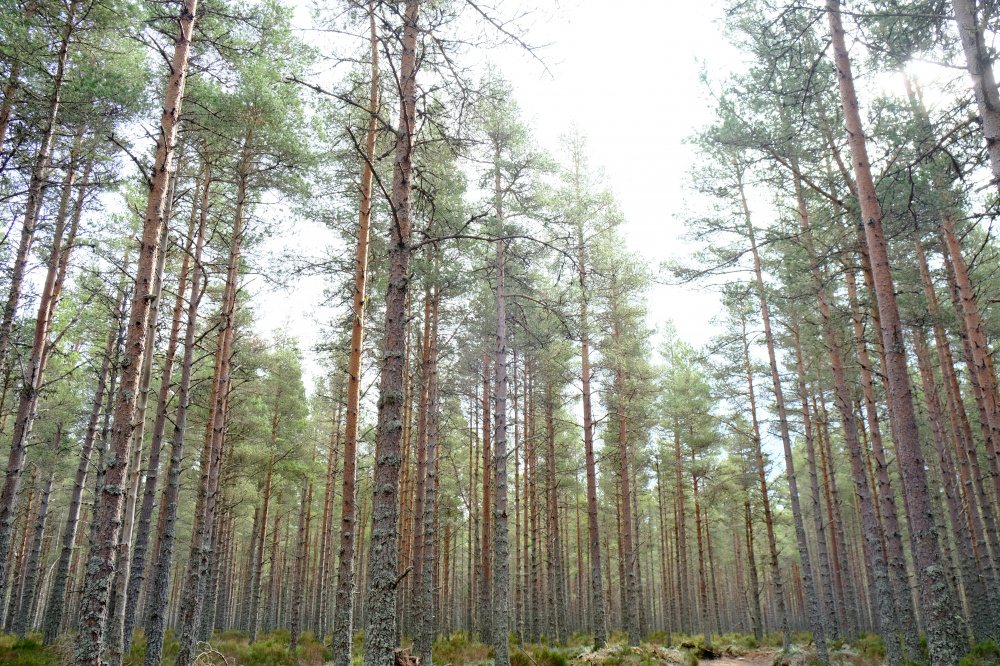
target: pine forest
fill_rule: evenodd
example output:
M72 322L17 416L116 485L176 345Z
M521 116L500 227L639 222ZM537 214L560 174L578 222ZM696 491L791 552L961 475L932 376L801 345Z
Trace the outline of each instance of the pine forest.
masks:
M0 457L0 665L51 666L615 666L1000 665L1000 238L1000 4L991 0L709 0L703 3L469 0L0 0Z

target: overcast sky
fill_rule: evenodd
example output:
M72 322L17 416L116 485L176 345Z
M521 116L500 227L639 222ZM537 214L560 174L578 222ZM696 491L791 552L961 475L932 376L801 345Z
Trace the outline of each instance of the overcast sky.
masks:
M682 210L692 153L683 140L709 119L710 108L699 75L704 68L717 77L738 55L725 42L717 24L722 9L716 0L688 3L641 0L570 0L536 23L529 34L532 43L549 45L541 52L550 73L518 49L505 48L482 54L512 82L526 121L540 145L557 153L559 135L574 124L588 137L591 166L605 169L607 182L617 195L627 221L624 233L630 248L641 253L654 265L687 252L679 237L685 229L676 215ZM713 331L709 321L717 313L718 301L713 294L690 287L659 285L649 295L650 325L658 327L672 319L681 337L699 347ZM319 279L298 282L295 293L264 293L257 326L264 335L277 326L289 323L306 351L316 340L311 311L323 288ZM322 231L304 225L279 243L306 252L328 241Z

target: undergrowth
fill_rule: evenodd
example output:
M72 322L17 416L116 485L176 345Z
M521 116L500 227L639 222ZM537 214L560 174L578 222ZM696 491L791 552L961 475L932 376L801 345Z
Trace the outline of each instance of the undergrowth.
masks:
M960 666L995 666L1000 665L1000 647L994 640L987 640L977 645L964 657L960 661Z

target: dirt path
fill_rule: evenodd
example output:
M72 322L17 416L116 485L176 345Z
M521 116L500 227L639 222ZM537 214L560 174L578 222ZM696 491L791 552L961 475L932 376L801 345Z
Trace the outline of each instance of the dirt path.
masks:
M713 666L770 666L773 662L776 651L763 650L759 650L737 657L724 656L716 659L708 660L702 660L702 664Z

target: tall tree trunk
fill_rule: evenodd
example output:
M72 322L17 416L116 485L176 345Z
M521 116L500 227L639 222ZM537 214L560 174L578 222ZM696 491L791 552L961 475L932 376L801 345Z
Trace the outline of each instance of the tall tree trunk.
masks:
M875 582L874 596L878 606L879 626L886 646L887 658L892 666L902 664L904 659L898 638L900 633L894 598L883 548L877 513L867 475L852 405L852 400L845 375L842 358L826 293L813 249L808 213L801 185L797 178L795 184L800 224L803 234L803 242L809 255L812 280L823 322L823 329L833 372L837 406L840 414L853 474L868 562L868 570Z
M493 559L493 621L495 654L494 659L495 666L509 666L510 660L508 633L509 629L509 530L508 526L507 421L506 405L507 391L506 309L504 240L499 238L496 242L497 281L496 294L496 323L497 327L494 365L496 373L494 431L494 455L493 459L495 502L494 508ZM498 209L497 214L498 222L502 222L502 214L499 206L500 196L500 177L498 163L496 177Z
M681 449L680 424L675 417L673 426L675 466L676 508L677 512L675 521L676 539L676 544L678 552L678 579L679 629L690 632L693 628L690 612L689 577L687 565L687 552L685 514L685 505L682 474L683 470L683 460Z
M270 549L270 566L268 582L268 601L263 620L263 630L268 634L277 626L280 606L279 584L280 574L279 544L281 529L281 513L276 510L272 529L272 539ZM282 495L280 491L276 503L280 507L282 503ZM263 551L264 545L262 540L259 547Z
M23 638L32 627L31 613L38 583L40 560L42 553L42 545L47 519L51 491L55 473L54 468L48 474L42 485L39 508L35 521L35 526L31 549L25 566L24 585L20 598L20 606L13 620L11 633ZM57 426L55 449L57 453L62 434L62 423Z
M808 394L797 316L793 310L792 319L792 330L796 347L796 358L803 419L803 427L809 471L814 538L816 545L820 569L820 580L824 603L826 627L832 637L836 637L840 635L830 562L826 538L826 529L822 511L811 420L810 416Z
M188 59L198 0L185 0L179 15L180 29L171 63L147 205L125 350L126 365L123 370L115 406L114 427L110 446L111 462L106 473L99 506L95 511L94 522L98 525L96 542L92 548L81 606L81 627L77 636L75 661L77 666L99 666L104 645L104 624L115 566L116 535L121 518L123 498L120 491L125 480L126 466L129 456L141 361L145 350L145 342L154 267L156 263L158 235L164 219L164 212L186 78Z
M772 514L762 451L762 445L754 393L752 368L749 353L749 344L747 336L745 318L741 322L743 327L742 331L745 363L748 383L748 393L752 421L754 450L758 477L760 487L769 549L772 581L774 591L777 619L782 635L783 643L786 649L790 645L787 614L785 603ZM780 394L780 382L777 387Z
M62 537L62 546L56 568L43 623L44 643L50 645L58 638L63 623L70 570L83 496L90 465L91 456L97 433L99 419L108 381L114 344L117 338L117 330L113 327L108 332L107 341L91 411L81 451Z
M889 476L887 462L881 436L872 371L872 366L864 336L864 328L859 307L854 273L845 258L845 274L851 311L855 344L860 367L861 381L864 394L865 412L870 431L872 454L876 464L876 478L872 483L880 505L887 560L893 583L897 617L900 621L907 660L916 662L922 659L922 653L911 592L895 498Z
M428 413L427 402L429 394L431 315L431 292L429 288L425 290L424 301L421 377L419 393L418 428L416 447L416 477L413 484L412 503L412 515L404 511L404 518L409 519L411 548L409 561L416 573L409 577L408 594L410 602L408 606L409 625L413 636L419 638L424 614L429 610L423 607L424 596L422 590L423 533L422 527L427 478L427 429Z
M199 223L194 255L184 342L184 352L177 395L177 408L171 442L171 454L167 480L162 492L160 513L158 521L160 538L147 595L145 635L146 639L145 666L158 666L162 656L170 590L170 577L173 560L184 441L187 430L187 419L190 403L190 390L196 340L199 304L204 291L203 282L205 275L201 262L207 228L210 186L212 182L211 163L206 162L203 176Z
M372 0L369 4L371 66L371 79L365 161L362 165L358 242L356 250L350 361L349 365L344 442L344 464L342 486L341 526L338 553L338 570L333 631L331 646L334 657L333 666L350 666L353 643L353 600L355 593L354 567L357 520L357 458L358 420L365 308L369 234L371 217L372 170L376 132L376 111L378 107L378 41Z
M57 120L61 103L61 94L73 30L76 25L76 12L79 7L79 0L73 0L68 5L57 58L56 70L52 80L53 86L39 148L34 161L29 183L19 243L11 270L8 296L0 323L0 375L4 371L10 346L13 327L19 302L29 255L44 198L44 188L49 175L51 147L57 127ZM9 522L8 513L13 510L6 505L16 500L17 486L24 456L14 475L13 464L8 464L8 473L0 499L0 599L6 594L6 562L10 544L6 526ZM11 447L11 463L15 462L14 457L20 446ZM3 119L2 129L6 131L9 115ZM5 104L11 99L5 96Z
M330 602L329 592L331 571L333 562L332 547L333 533L332 524L335 495L336 473L341 436L341 410L343 402L343 384L335 402L327 462L327 470L321 538L320 569L317 594L318 608L318 631L314 632L324 641L329 620Z
M216 364L212 385L210 409L206 435L201 457L201 470L187 575L181 600L179 624L180 644L176 666L189 666L194 660L207 582L208 559L212 548L215 521L217 513L219 479L232 375L232 348L235 332L236 297L238 291L245 207L247 202L252 152L252 129L248 129L244 139L237 171L238 184L232 234L230 242L216 354Z
M825 636L814 579L799 499L783 392L777 363L765 289L753 226L743 187L742 173L738 180L741 202L746 221L753 259L757 288L775 398L775 406L779 419L779 427L784 450L785 466L796 536L808 606L808 619L813 633L818 661L825 663L829 660ZM784 607L780 570L775 569L776 594L784 648L788 650L790 639L787 612Z
M152 434L138 527L131 561L123 623L123 654L129 654L135 625L139 599L146 571L148 545L159 475L160 460L167 418L167 409L173 385L173 365L180 339L180 333L184 312L184 295L187 290L187 281L199 209L195 202L192 208L181 267L178 276L177 288L167 348L163 363L161 384L157 399L155 418ZM171 191L177 186L175 176Z
M410 252L412 154L416 104L416 51L418 32L417 22L420 0L406 0L398 79L401 99L398 133L396 142L391 206L393 219L390 232L388 286L386 297L385 349L380 384L378 432L372 517L372 534L369 555L369 576L366 600L366 626L364 638L364 666L389 666L393 663L397 632L396 591L398 584L398 532L397 528L401 450L403 391L403 369L406 346L405 319L409 274Z
M587 482L588 535L590 564L592 622L591 629L595 636L595 647L599 649L607 644L607 620L605 614L605 594L602 581L602 567L598 515L596 469L593 435L594 428L592 412L591 377L589 354L589 336L587 270L587 258L582 221L577 226L578 277L581 293L580 317L581 353L581 374L586 476ZM575 187L579 195L579 157L574 154Z
M985 448L995 493L1000 498L1000 416L1000 396L997 391L997 381L990 360L990 354L972 284L960 245L951 220L945 217L941 226L941 234L947 254L965 325L965 335L972 357L966 359L971 381L980 391L982 408L985 412L984 432Z
M426 452L427 477L425 489L424 512L422 519L423 540L422 561L417 563L420 567L422 606L424 613L417 628L419 632L419 654L422 665L432 666L432 649L434 640L436 616L434 598L435 594L434 575L438 552L435 547L435 517L437 509L438 429L438 314L440 291L436 285L433 290L431 314L431 327L429 343L430 353L427 381L428 386ZM447 578L447 538L445 548L445 578Z
M952 0L952 5L975 97L995 185L1000 184L1000 97L993 68L993 56L987 43L984 31L985 16L980 21L975 0Z
M254 536L256 548L251 550L250 555L249 597L247 621L248 640L252 645L256 640L259 623L259 614L262 586L262 576L264 556L264 548L272 488L272 483L277 434L278 410L276 402L272 420L271 444L272 448L265 477L260 518L259 522L255 523L258 531Z
M302 603L307 555L308 533L308 524L311 500L311 483L304 481L301 495L299 517L296 533L295 558L291 610L289 652L294 654L297 647L301 629L302 619Z
M974 512L979 516L975 522L984 527L985 535L990 548L980 547L981 552L994 554L982 564L996 568L996 558L1000 551L1000 538L998 538L995 507L988 497L982 477L982 471L954 365L949 341L943 325L937 297L921 242L916 240L916 253L921 274L923 289L928 305L942 379L945 389L950 416L949 420L960 474L969 506L970 519L974 519L970 512ZM985 537L975 534L977 542Z
M515 536L515 567L514 574L515 616L513 624L518 647L523 650L524 632L524 616L526 601L526 587L523 583L523 564L526 558L522 558L522 539L520 463L521 423L519 419L519 400L517 374L517 351L515 346L512 355L512 388L514 424L514 448L513 452L514 468L514 492L515 514L514 526ZM447 557L444 564L447 568Z
M65 179L54 230L46 276L40 296L30 357L27 365L23 370L20 393L3 487L0 491L0 604L5 597L7 590L7 566L11 541L15 507L29 440L35 417L49 351L49 335L57 299L59 270L63 253L63 241L74 182L77 176L83 129L77 133ZM43 180L47 177L50 146L54 129L66 57L77 1L69 6L68 24L64 30L54 91L45 135L29 188L21 241L12 271L9 298L0 327L0 373L4 367L14 316L16 312L28 250L39 215L43 193Z
M759 642L763 640L764 636L760 595L760 584L758 578L755 549L751 505L748 498L744 503L744 516L750 592L751 597L750 608L751 621L755 639Z
M491 442L492 434L490 425L492 421L491 402L491 380L489 352L484 352L483 358L482 393L482 424L482 539L480 551L481 561L479 572L478 602L480 615L479 624L481 639L484 643L493 645L492 626L492 527L492 467Z
M660 537L659 541L661 574L661 589L662 599L665 605L664 624L667 633L666 646L672 645L672 632L674 627L673 604L671 600L674 596L671 589L668 567L668 554L670 550L668 539L669 532L666 528L664 513L663 483L661 477L659 456L655 461L655 466L657 486L657 504L658 508Z
M841 20L839 0L827 0L827 9L847 134L851 150L863 221L872 267L876 296L881 319L881 330L891 399L890 416L895 423L900 472L909 506L909 516L913 527L915 567L921 586L930 657L933 664L954 664L957 660L954 624L954 604L947 584L945 568L941 565L937 530L934 522L924 462L910 388L905 347L876 190L873 182L855 88Z
M926 402L934 436L934 441L942 476L942 481L956 548L958 552L962 586L970 612L967 622L975 644L996 634L996 609L1000 607L997 597L996 580L992 575L992 567L987 567L989 574L982 576L976 558L970 527L970 523L979 519L974 511L965 514L957 486L954 464L941 424L941 409L923 331L913 330L914 342ZM988 600L989 592L993 598Z
M550 619L554 623L555 631L550 639L564 645L567 637L566 616L566 600L564 570L558 508L558 484L556 476L555 442L554 399L551 383L547 381L545 401L546 435L548 446L546 457L547 478L546 485L548 504L548 545L547 554L553 571L549 581L553 588L549 595L554 605L549 609Z
M632 489L630 483L625 385L624 372L620 365L615 370L617 396L616 417L618 428L618 446L620 491L622 496L622 524L624 554L624 563L626 574L626 589L624 614L629 646L638 646L641 639L639 627L636 573L635 550L633 543L633 530L631 510L632 498ZM620 337L618 325L616 321L614 331L616 338Z
M168 232L173 194L172 185L166 201L158 245L160 249L149 296L150 304L146 329L145 349L139 381L137 403L134 418L135 427L132 434L132 458L128 475L129 489L125 502L125 518L120 532L112 601L106 628L108 648L108 663L112 666L121 666L125 654L123 633L126 605L127 584L130 577L132 535L134 531L135 511L140 490L143 437L150 386L161 293L165 266Z

